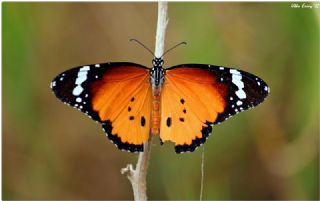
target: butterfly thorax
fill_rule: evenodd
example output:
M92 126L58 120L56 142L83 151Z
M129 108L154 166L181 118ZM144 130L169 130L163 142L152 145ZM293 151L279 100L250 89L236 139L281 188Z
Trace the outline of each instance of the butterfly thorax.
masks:
M152 102L151 123L151 132L154 136L159 134L160 124L160 118L161 120L160 111L161 92L162 84L163 86L165 72L163 68L162 69L163 62L162 58L154 58L152 62L153 63L153 67L150 71L150 82L152 86Z
M162 66L164 62L162 58L154 58L152 62L153 63L153 67L150 71L150 81L152 86L158 87L162 85L164 80L164 76L165 72Z

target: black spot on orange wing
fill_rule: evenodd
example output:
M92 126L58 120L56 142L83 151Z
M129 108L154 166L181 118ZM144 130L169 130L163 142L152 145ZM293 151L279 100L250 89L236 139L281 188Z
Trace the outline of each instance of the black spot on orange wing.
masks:
M141 126L145 126L146 121L144 116L142 116L141 119Z
M186 109L183 109L183 113L186 114Z
M130 112L131 111L131 107L129 106L128 108L128 112Z
M134 116L130 116L129 119L130 120L134 120Z
M180 100L181 104L184 104L186 102L184 101L186 100L182 99Z
M184 122L184 118L180 117L179 120L182 122Z
M172 123L171 117L168 117L166 123L167 126L170 127Z

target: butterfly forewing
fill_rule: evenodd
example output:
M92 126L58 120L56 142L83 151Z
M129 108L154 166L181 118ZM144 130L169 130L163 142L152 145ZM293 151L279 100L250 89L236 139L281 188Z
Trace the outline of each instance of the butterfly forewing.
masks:
M161 112L162 119L160 137L163 142L169 140L174 142L176 151L178 153L189 151L193 151L199 146L204 143L206 139L212 130L212 125L217 124L242 111L253 107L262 102L266 97L269 91L268 87L264 81L258 77L246 72L240 70L218 66L195 64L184 64L167 69L165 81L163 86Z
M71 69L62 73L51 82L51 87L57 97L62 101L76 108L85 113L93 119L102 124L104 130L107 134L110 140L120 149L134 152L143 150L143 143L148 140L149 136L150 103L151 91L149 81L149 71L146 67L132 63L107 63L99 64L87 65Z

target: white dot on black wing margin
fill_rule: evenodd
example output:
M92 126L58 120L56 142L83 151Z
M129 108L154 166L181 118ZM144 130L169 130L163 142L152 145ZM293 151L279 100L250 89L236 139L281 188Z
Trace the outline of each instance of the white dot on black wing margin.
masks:
M76 100L76 102L80 103L81 101L82 103L82 98L81 97L77 97Z
M56 85L56 81L52 81L50 84L50 88L53 89Z

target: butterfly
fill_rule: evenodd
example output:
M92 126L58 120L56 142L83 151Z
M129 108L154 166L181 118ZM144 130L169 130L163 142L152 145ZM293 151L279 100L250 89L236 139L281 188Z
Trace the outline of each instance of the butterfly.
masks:
M143 144L153 135L159 135L161 144L167 141L174 142L176 153L191 152L203 144L211 133L213 125L219 124L237 113L254 107L263 102L269 92L269 86L260 78L247 72L233 68L204 64L183 64L163 69L164 61L161 56L152 59L152 69L139 64L127 62L112 62L79 66L66 71L58 75L51 83L51 88L58 99L84 113L94 120L102 125L104 131L110 140L121 150L132 152L143 152Z

